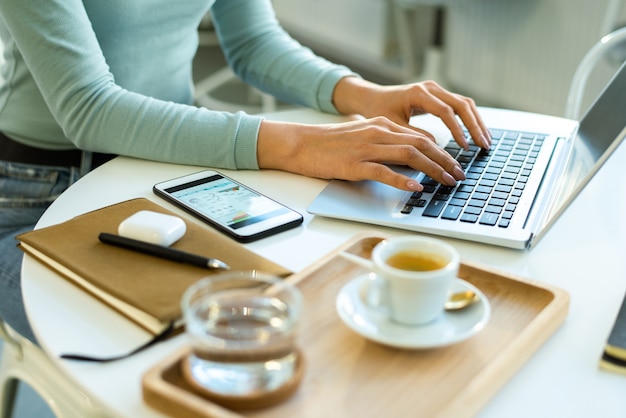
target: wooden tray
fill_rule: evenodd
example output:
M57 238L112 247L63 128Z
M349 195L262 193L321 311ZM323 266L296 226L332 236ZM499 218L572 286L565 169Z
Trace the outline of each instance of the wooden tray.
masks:
M287 278L297 283L304 295L305 303L299 338L306 360L307 367L301 386L291 398L276 406L257 411L233 412L212 403L194 392L184 380L180 371L180 360L186 351L178 352L156 365L144 375L142 384L144 400L155 409L174 417L204 418L209 417L270 417L320 417L331 416L356 417L406 416L463 418L473 416L550 336L566 318L570 296L563 290L466 262L461 265L459 276L482 290L491 304L492 316L484 330L468 340L448 347L428 350L403 350L387 347L367 340L344 325L336 312L335 301L341 286L351 279L365 272L363 268L355 265L337 255L342 250L368 257L374 247L384 236L363 233L306 269Z

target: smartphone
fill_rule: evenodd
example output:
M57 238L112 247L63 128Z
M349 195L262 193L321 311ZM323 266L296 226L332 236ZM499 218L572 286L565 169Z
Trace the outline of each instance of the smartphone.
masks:
M218 172L210 170L200 172L158 183L153 186L153 193L165 199L230 236L240 242L251 242L295 227L303 223L303 218L301 214L265 196Z

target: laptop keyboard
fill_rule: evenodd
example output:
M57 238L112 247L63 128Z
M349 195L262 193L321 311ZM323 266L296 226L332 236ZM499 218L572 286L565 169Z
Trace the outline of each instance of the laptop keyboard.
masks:
M466 179L454 187L441 185L429 177L425 177L421 181L425 191L413 193L401 209L402 214L409 214L418 208L422 209L421 216L507 228L519 202L546 135L512 131L492 130L492 145L490 150L486 151L475 145L470 145L469 150L465 150L452 140L444 149L460 163L466 175Z

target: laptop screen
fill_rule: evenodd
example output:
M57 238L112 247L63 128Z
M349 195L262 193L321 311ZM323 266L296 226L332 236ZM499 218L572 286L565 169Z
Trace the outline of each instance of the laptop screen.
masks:
M576 140L579 143L574 145L582 151L590 160L591 165L595 164L609 148L626 125L626 62L618 71L581 120Z
M582 118L573 143L573 147L560 195L557 200L557 204L551 214L547 224L548 228L543 228L542 235L578 195L626 136L626 113L624 104L626 103L626 63L624 63L616 73Z

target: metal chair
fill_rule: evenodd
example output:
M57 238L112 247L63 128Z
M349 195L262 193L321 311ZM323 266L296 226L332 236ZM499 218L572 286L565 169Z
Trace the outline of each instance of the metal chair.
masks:
M27 383L44 401L58 418L97 418L106 416L102 409L95 405L91 399L78 388L53 364L45 353L37 346L11 328L0 317L0 338L4 340L2 355L0 362L0 418L10 418L13 413L18 387L21 382Z
M610 33L601 38L585 55L577 67L571 82L567 99L565 113L565 118L578 119L581 115L581 109L588 80L592 72L600 61L601 58L605 57L618 46L624 47L626 40L626 26Z

